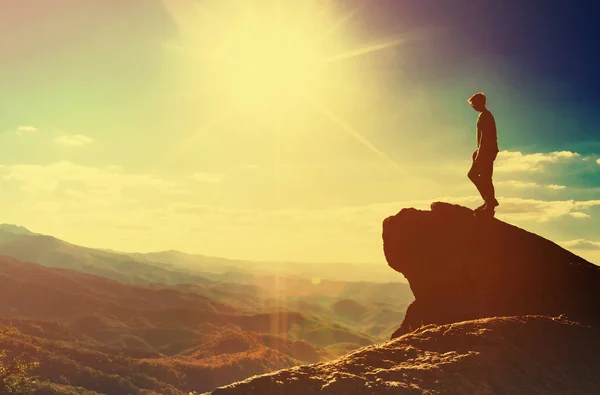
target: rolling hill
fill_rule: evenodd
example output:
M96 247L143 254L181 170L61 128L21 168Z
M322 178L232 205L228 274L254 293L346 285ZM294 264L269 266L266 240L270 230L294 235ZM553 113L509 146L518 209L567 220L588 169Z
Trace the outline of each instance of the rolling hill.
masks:
M16 327L20 332L2 338L2 345L12 351L23 351L41 361L39 373L47 393L67 393L74 390L114 393L184 393L191 390L203 391L254 375L304 363L329 360L352 350L387 338L413 298L408 285L400 282L353 282L325 278L329 270L341 272L338 265L314 271L319 265L242 261L170 251L142 254L124 253L78 246L47 235L38 234L13 224L0 226L0 274L0 325ZM360 277L365 268L353 272L350 264L346 269L350 277Z
M6 257L0 257L0 307L1 325L17 328L19 332L3 338L0 345L14 353L23 352L42 362L37 372L49 392L53 385L80 387L102 393L140 393L146 391L178 394L193 390L205 390L254 375L304 363L328 360L340 355L344 351L374 343L372 337L318 316L281 309L269 311L253 311L241 309L195 292L185 291L169 287L131 285L98 276L60 268L51 268ZM210 287L211 279L204 283Z
M310 279L316 278L350 282L358 281L381 282L402 282L392 271L383 265L339 263L285 262L266 262L214 257L197 254L189 254L175 250L147 253L127 253L104 249L97 249L79 246L50 236L32 232L23 227L9 224L1 224L0 229L0 255L7 255L23 261L37 263L45 266L64 268L91 274L95 274L126 283L137 284L158 282L172 284L201 282L208 278L220 281L229 281L240 282L255 274L276 274L286 276L297 276Z

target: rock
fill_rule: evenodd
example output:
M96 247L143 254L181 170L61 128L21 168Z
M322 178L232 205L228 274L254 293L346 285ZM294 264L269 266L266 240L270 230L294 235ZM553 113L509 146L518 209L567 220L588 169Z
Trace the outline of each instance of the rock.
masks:
M600 330L571 321L563 317L522 316L481 319L452 324L423 326L413 332L381 344L364 347L333 362L305 365L255 377L214 390L211 395L306 395L451 394L485 395L492 394L596 394L600 393L600 341Z
M300 366L252 378L214 390L211 395L318 395L437 394L600 394L600 268L543 238L493 218L475 218L471 209L446 203L434 203L430 212L407 208L383 221L384 252L389 265L407 278L415 297L400 327L388 342L358 349L334 361Z
M472 209L441 202L432 203L430 211L407 208L383 221L383 236L384 252L389 266L406 276L416 300L409 306L400 328L391 336L395 338L427 324L445 324L487 317L517 316L530 314L556 316L563 314L569 319L590 325L600 325L600 268L542 237L496 219L474 218Z

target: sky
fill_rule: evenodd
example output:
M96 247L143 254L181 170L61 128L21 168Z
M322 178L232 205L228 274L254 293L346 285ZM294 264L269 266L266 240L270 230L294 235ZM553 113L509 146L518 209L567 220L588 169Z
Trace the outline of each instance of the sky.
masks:
M496 1L370 0L285 2L280 0L193 0L56 0L51 2L0 0L0 197L0 223L12 223L80 245L134 252L169 250L245 259L384 264L381 236L381 221L404 207L426 208L434 201L447 201L475 208L482 200L466 176L475 144L476 114L465 101L475 92L484 91L497 124L500 153L496 161L494 178L499 202L496 217L539 234L600 265L600 138L598 132L600 91L598 25L600 6L592 2L540 2Z

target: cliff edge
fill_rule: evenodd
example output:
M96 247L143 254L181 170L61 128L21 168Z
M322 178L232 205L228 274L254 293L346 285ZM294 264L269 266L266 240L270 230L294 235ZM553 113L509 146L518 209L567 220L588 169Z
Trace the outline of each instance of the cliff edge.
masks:
M390 267L405 275L416 299L409 307L400 328L391 336L394 338L427 324L444 324L488 317L516 316L529 314L555 316L563 314L570 319L585 324L598 326L600 322L600 268L544 238L496 219L474 218L472 209L447 203L438 202L431 204L431 210L404 209L383 221L383 243L385 256Z
M214 390L211 395L373 395L451 394L478 395L507 394L520 395L599 394L600 390L599 330L566 320L562 317L523 316L481 319L452 324L423 326L413 332L381 344L364 347L331 362L300 366L255 377Z
M471 209L438 201L428 210L404 209L383 221L383 244L388 265L406 277L415 296L400 327L387 342L358 349L334 361L300 366L254 377L213 390L212 395L298 395L453 394L600 394L600 268L544 238L493 218L475 218Z

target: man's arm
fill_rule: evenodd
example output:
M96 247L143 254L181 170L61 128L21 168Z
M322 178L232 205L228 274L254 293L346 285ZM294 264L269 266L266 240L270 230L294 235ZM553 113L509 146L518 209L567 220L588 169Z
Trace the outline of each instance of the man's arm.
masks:
M482 154L482 150L484 150L484 147L487 147L489 136L489 130L490 121L486 113L482 113L477 123L477 134L479 138L478 143L477 153L475 157L475 162Z
M477 149L474 153L474 157L473 158L476 162L479 157L481 151L483 136L483 131L480 127L480 125L478 122L477 127L478 145Z

